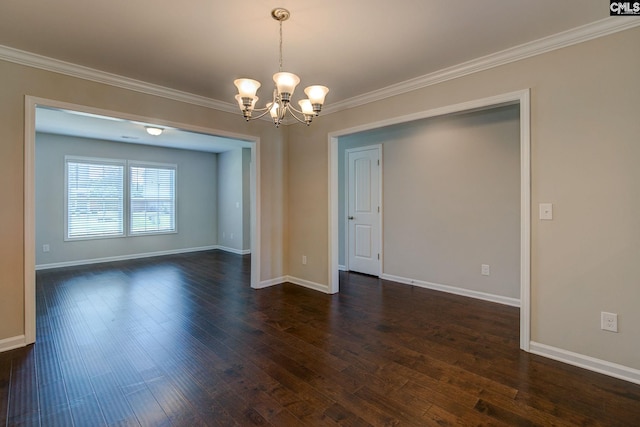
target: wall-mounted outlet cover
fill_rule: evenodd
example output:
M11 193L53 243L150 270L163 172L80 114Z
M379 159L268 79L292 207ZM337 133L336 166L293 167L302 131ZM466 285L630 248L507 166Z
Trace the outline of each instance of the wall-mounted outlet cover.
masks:
M482 264L481 267L481 274L485 276L489 276L490 274L490 265L486 264Z
M601 312L601 329L607 331L618 332L618 315L615 313Z
M553 205L550 203L540 203L539 208L539 218L542 220L552 220L553 218Z

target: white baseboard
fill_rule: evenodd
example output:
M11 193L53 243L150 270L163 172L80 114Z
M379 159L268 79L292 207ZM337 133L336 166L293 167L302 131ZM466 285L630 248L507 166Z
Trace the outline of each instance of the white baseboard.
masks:
M247 255L251 253L250 249L243 250L239 249L231 248L223 246L217 246L217 249L220 250L240 255Z
M21 336L12 337L0 340L0 352L3 352L22 347L26 346L26 339L24 335L19 335Z
M187 248L153 252L132 254L119 256L97 258L91 259L69 261L56 263L36 265L35 270L41 270L65 267L86 265L109 262L120 261L144 258L159 256L180 254L185 253L195 252L219 249L217 245L209 246L193 248Z
M346 266L344 265L338 265L338 270L341 271L348 271Z
M255 289L260 289L281 284L289 282L299 286L305 287L314 290L325 293L329 293L328 290L328 286L290 276L282 276L277 278L261 281Z
M429 282L412 279L387 274L383 274L379 277L382 279L420 287L468 297L516 307L520 307L520 300L518 299L476 291L466 289L447 285L443 285Z
M329 289L327 285L325 285L298 278L290 276L287 276L287 281L294 284L314 290L325 293L329 294Z
M277 285L284 283L288 281L287 276L282 276L277 278L261 281L258 285L253 288L255 289L261 289Z
M535 354L585 369L637 384L640 384L640 370L621 365L562 349L531 341L530 344L530 352Z

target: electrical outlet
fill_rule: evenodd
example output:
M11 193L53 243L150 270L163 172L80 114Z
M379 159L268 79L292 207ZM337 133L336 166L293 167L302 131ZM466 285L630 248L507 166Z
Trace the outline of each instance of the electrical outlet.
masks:
M615 313L601 312L601 329L607 331L618 332L618 315Z
M302 258L302 264L305 265L307 264L307 259L306 255L303 255Z
M540 203L539 206L539 218L542 220L552 220L553 218L553 205L550 203Z
M49 252L50 250L50 245L48 244L43 244L42 249L43 252Z
M484 264L482 264L481 267L481 274L485 276L489 276L490 274L490 265Z

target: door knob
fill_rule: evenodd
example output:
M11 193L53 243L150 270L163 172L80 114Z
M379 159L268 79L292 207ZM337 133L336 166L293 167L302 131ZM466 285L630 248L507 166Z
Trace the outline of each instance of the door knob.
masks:
M354 216L349 216L348 218L349 220L353 220L354 218Z

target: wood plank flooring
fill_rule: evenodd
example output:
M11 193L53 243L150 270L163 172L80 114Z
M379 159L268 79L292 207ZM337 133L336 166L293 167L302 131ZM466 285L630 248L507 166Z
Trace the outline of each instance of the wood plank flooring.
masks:
M385 281L357 274L341 273L341 293L331 296L289 284L258 290L249 289L249 258L216 251L37 272L37 344L0 354L0 425L15 426L368 426L493 425L498 426L561 425L640 426L640 386L521 352L518 348L518 309Z

